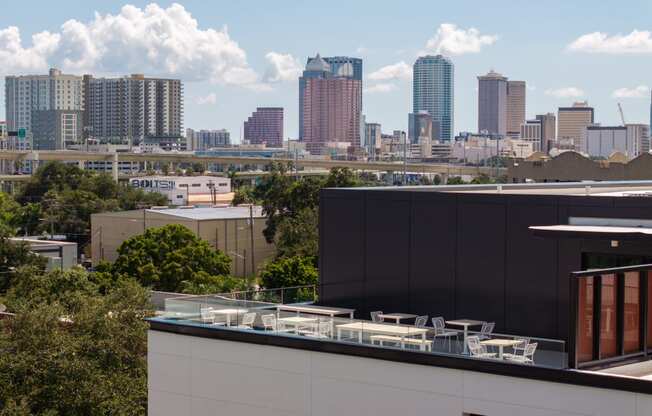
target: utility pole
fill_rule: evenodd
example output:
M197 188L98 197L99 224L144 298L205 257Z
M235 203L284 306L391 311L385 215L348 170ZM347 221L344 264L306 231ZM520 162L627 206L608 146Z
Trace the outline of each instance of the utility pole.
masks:
M251 258L251 262L252 274L256 275L255 274L255 270L254 239L254 229L253 208L253 204L249 204L250 228L250 240L251 252L250 256Z

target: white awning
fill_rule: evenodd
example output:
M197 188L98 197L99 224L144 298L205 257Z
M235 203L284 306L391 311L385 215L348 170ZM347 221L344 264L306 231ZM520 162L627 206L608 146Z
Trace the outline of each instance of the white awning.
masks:
M529 229L539 236L560 237L595 238L602 239L635 239L648 238L652 237L652 228L644 227L628 227L608 226L586 225L549 225L547 226L530 226Z

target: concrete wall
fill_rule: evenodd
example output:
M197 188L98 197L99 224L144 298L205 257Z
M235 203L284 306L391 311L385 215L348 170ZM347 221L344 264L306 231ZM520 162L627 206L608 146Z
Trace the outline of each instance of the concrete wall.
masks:
M112 262L117 258L117 249L126 239L143 233L145 228L160 227L173 223L184 225L215 248L225 252L232 260L232 276L246 276L252 274L251 255L251 233L248 219L228 219L196 221L149 211L144 216L142 210L116 213L93 214L91 219L92 241L92 261L95 266L101 259ZM265 228L265 218L254 218L254 266L258 271L265 262L275 255L276 250L274 244L268 244L261 231Z
M400 363L356 357L267 346L148 331L148 389L149 415L164 416L191 415L268 416L309 415L313 416L350 415L372 415L376 416L417 415L461 416L465 413L489 416L531 415L540 416L582 415L603 416L646 416L652 414L652 396L634 393L523 379L459 370Z

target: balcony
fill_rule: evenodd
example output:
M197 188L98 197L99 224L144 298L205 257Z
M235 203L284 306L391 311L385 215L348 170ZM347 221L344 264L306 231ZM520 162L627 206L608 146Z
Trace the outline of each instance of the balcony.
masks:
M315 286L300 287L199 296L187 295L165 299L163 309L149 322L207 329L217 331L242 332L267 336L309 340L332 345L343 345L416 354L489 362L502 365L532 366L553 369L564 369L569 367L565 341L532 337L525 334L506 334L494 333L492 323L482 321L481 317L448 319L441 317L418 316L398 311L389 313L373 312L369 319L356 319L354 309L314 304L318 297L318 290Z

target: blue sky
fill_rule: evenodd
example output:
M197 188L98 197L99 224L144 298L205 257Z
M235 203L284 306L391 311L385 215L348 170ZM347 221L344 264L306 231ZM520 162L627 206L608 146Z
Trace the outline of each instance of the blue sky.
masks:
M411 83L408 72L418 53L441 51L451 56L456 66L456 132L476 130L477 76L493 68L512 79L528 81L527 117L586 99L596 108L596 120L606 125L619 123L617 101L623 105L627 122L649 122L649 88L652 84L652 22L652 1L613 2L575 1L520 2L495 0L491 2L468 1L444 2L422 1L331 1L318 3L305 1L209 1L157 2L152 6L143 1L115 2L86 0L50 2L16 1L0 15L0 74L44 72L52 64L74 73L94 72L113 76L136 72L182 78L185 83L185 127L230 129L233 138L239 138L242 123L256 106L285 106L285 136L296 137L298 126L298 83L296 76L307 57L319 52L323 55L350 55L363 57L365 77L364 111L368 121L381 122L384 131L407 128L407 114L411 109Z

